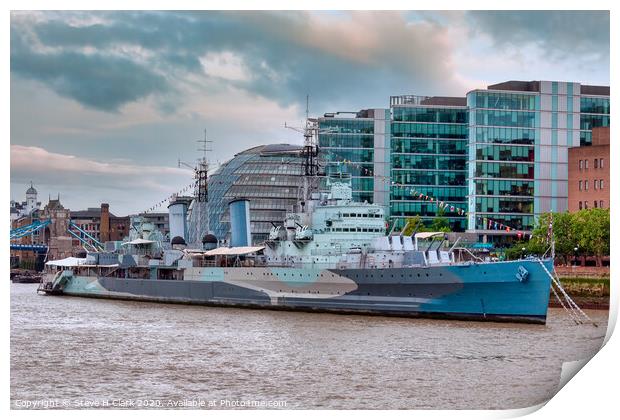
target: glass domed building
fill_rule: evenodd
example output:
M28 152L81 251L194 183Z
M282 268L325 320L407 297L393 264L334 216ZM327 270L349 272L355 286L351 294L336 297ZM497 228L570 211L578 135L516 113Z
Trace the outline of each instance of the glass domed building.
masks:
M228 205L231 200L243 198L250 200L250 226L253 244L257 244L267 239L273 223L282 224L286 213L291 211L298 201L299 189L302 184L302 145L272 144L255 147L239 153L222 165L208 178L208 199L209 229L219 241L230 241L230 219Z

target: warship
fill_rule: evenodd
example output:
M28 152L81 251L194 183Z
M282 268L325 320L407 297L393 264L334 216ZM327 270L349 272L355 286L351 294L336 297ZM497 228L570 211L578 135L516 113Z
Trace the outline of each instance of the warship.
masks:
M115 251L90 253L84 258L68 258L46 262L46 273L37 291L52 295L57 295L235 307L414 317L536 323L545 324L552 280L553 258L525 258L513 261L483 261L472 255L463 259L463 248L449 247L443 232L415 232L411 235L386 233L386 209L379 204L353 201L350 177L340 176L327 179L327 192L310 192L280 225L274 223L267 241L255 247L250 242L249 201L240 199L230 203L232 234L231 246L218 246L218 240L212 235L204 235L202 249L189 249L173 239L168 247L148 222L142 222L129 239Z

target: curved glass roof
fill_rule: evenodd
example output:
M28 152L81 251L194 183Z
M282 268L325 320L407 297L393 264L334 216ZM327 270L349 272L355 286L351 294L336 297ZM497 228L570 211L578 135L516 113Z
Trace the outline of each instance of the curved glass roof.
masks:
M299 191L302 181L302 145L271 144L258 146L241 152L219 167L217 171L209 177L208 183L209 199L208 205L209 215L209 228L219 240L229 239L230 222L228 204L232 199L245 198L250 199L250 211L252 242L257 245L266 239L273 223L281 224L287 211L291 211L293 206L297 204Z

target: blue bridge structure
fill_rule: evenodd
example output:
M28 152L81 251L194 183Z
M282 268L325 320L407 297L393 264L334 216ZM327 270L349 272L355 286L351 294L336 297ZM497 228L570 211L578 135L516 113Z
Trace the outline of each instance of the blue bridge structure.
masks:
M44 244L19 244L12 241L28 236L48 226L53 222L50 218L46 220L36 220L29 224L18 228L10 230L10 238L11 242L10 247L11 250L23 250L32 251L45 254L48 250L48 246ZM72 221L69 221L67 232L72 236L80 241L85 249L92 252L100 252L104 250L104 245L98 240L90 234L82 229Z

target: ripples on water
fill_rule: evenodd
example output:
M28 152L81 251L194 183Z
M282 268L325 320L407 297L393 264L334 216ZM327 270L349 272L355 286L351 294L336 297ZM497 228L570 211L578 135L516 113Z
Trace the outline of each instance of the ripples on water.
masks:
M558 385L562 362L593 356L602 345L607 325L607 311L588 311L599 324L599 328L574 325L561 309L550 309L546 326L322 314L162 304L36 295L36 284L11 284L11 400L73 399L96 400L130 399L285 400L288 408L409 409L420 408L473 409L520 408L540 403L552 397Z

